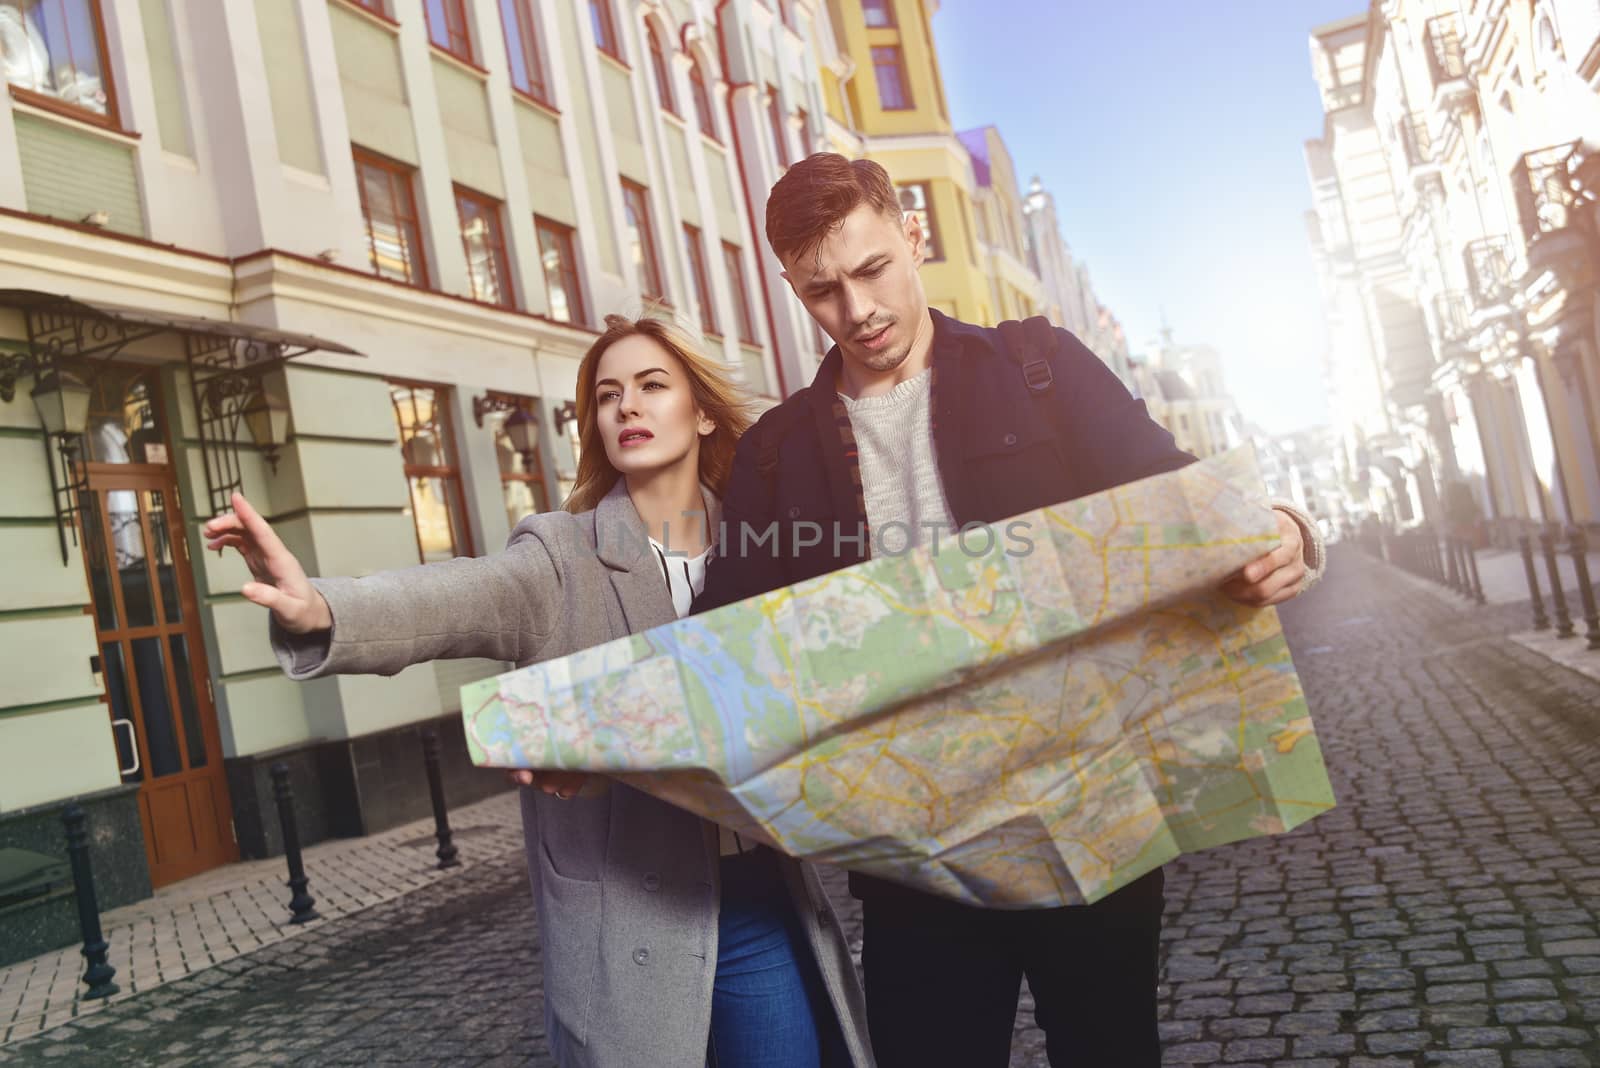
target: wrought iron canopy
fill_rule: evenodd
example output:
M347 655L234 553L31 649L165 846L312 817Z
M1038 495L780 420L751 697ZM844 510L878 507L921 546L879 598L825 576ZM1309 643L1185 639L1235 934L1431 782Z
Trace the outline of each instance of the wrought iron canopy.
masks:
M238 461L239 429L264 402L265 377L288 360L315 351L361 357L355 349L316 336L243 323L182 316L27 289L0 289L0 307L20 310L24 317L28 342L23 350L0 356L0 399L11 400L19 378L59 372L68 361L96 376L94 364L112 360L134 343L163 336L181 343L189 376L207 482L209 515L224 510L242 481ZM73 527L74 501L61 502L58 494L57 518L65 530ZM67 455L72 452L71 443L63 443Z

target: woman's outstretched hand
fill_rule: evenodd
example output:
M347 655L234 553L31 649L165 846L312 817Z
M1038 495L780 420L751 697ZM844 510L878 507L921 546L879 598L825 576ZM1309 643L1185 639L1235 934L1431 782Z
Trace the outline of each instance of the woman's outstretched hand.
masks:
M508 781L513 785L537 787L547 794L561 800L566 800L578 795L589 775L581 772L535 771L520 769L506 772Z
M205 524L202 531L209 549L235 548L244 559L254 579L240 589L245 598L270 610L279 625L291 633L302 634L332 628L333 620L327 603L310 583L301 565L266 522L241 493L235 492L231 499L233 511L214 517Z

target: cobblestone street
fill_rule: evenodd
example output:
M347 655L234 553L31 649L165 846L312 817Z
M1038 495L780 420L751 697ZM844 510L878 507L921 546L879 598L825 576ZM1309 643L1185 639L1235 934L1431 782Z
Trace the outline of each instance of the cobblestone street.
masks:
M1226 848L1170 865L1162 1021L1167 1063L1349 1068L1383 1065L1447 1065L1528 1068L1600 1065L1600 834L1593 812L1600 770L1600 685L1554 667L1503 636L1528 625L1522 605L1472 606L1342 547L1323 586L1284 614L1292 646L1315 713L1340 807L1290 835ZM551 1064L540 1027L539 949L520 854L506 853L469 870L0 1049L0 1063L231 1064ZM1018 1016L1013 1066L1043 1066L1043 1039L1026 1004ZM854 936L858 915L836 878L831 882Z

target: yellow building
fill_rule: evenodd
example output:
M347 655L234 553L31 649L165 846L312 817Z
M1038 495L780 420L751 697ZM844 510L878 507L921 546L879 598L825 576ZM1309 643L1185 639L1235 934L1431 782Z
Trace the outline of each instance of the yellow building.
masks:
M895 182L903 207L917 214L929 239L929 257L922 274L930 305L962 320L983 324L1030 313L1042 303L1042 285L1026 265L1020 195L1011 162L997 131L989 126L959 137L951 123L929 20L932 6L925 0L830 0L829 10L840 51L854 61L853 73L846 77L833 70L823 71L824 95L836 124L854 127L860 138L861 154L884 166ZM831 143L843 149L849 139L835 136Z

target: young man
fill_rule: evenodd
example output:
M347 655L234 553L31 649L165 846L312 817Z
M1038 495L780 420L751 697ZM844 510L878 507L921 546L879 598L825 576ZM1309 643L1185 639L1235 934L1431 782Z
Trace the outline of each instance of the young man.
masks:
M1047 389L1036 395L1042 375L1008 355L998 331L964 324L929 309L918 271L927 251L916 220L903 216L890 178L878 164L819 153L792 167L773 189L767 207L767 236L790 284L813 318L836 342L811 385L765 415L740 442L723 506L731 543L712 567L696 609L712 608L859 562L876 546L886 552L973 521L990 522L1192 463L1100 361L1065 330L1053 330ZM1092 906L1016 911L976 909L854 873L850 891L863 901L865 975L869 1028L879 1066L1003 1068L1008 1061L1021 978L1027 976L1052 1064L1135 1068L1161 1061L1155 1013L1163 874L1158 870ZM1321 568L1321 547L1309 522L1278 512L1282 543L1224 586L1227 593L1246 605L1278 604L1296 595ZM778 542L741 547L738 530L777 527Z

